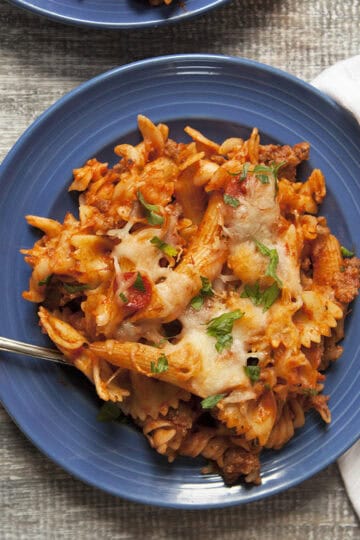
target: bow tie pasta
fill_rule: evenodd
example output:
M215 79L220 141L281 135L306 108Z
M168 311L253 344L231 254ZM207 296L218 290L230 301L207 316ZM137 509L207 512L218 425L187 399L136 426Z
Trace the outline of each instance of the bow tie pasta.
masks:
M141 427L151 446L171 461L178 455L206 457L229 485L241 479L251 483L260 483L259 455L262 448L280 449L294 434L295 429L304 424L306 410L316 409L326 423L331 421L327 398L323 393L326 367L340 356L345 314L359 287L359 260L333 237L324 218L316 214L326 193L325 178L316 168L304 183L297 180L297 166L309 157L309 144L303 141L294 146L262 145L256 128L247 140L232 138L218 144L191 127L184 128L191 141L185 144L173 141L165 124L156 125L140 114L137 122L143 139L138 145L120 144L114 148L120 160L113 168L92 158L81 169L75 169L70 191L81 192L78 218L68 213L62 223L46 217L27 216L27 222L44 233L32 248L21 250L32 269L29 288L23 298L40 304L39 313L42 328L68 359L92 381L100 398L108 404L108 414L126 414Z

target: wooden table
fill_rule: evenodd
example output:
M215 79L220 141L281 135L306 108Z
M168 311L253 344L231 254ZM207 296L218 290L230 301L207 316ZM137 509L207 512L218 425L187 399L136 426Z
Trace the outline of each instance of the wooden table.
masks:
M162 54L202 52L243 56L284 69L308 81L337 61L360 53L360 0L234 0L227 5L199 18L177 25L154 30L124 32L84 29L61 25L22 11L0 0L0 160L4 156L26 127L46 108L78 84L108 69L131 61ZM354 540L360 538L359 522L348 500L336 465L331 466L299 486L267 500L241 507L207 511L166 510L134 504L103 493L71 477L39 452L23 435L0 406L0 540L77 539L184 539L301 540Z

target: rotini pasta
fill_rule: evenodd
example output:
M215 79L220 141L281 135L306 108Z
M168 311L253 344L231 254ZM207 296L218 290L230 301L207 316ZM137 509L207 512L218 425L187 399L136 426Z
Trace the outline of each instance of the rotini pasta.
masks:
M68 359L92 381L101 400L114 403L140 427L152 447L171 461L178 455L206 457L230 485L242 478L249 483L260 483L260 452L263 447L279 450L305 422L305 412L315 408L326 423L331 421L326 396L322 395L325 367L340 356L345 314L359 287L359 260L342 247L331 233L324 218L315 215L326 193L325 178L316 168L304 183L296 179L296 166L309 157L309 145L305 141L294 146L261 145L258 129L253 130L248 140L233 137L218 144L191 127L184 128L191 141L185 145L169 139L169 128L163 124L155 125L141 114L137 121L143 139L138 145L120 144L114 149L120 160L113 168L92 158L74 173L74 179L69 189L81 192L78 218L68 213L62 223L46 217L27 216L28 224L41 230L44 236L31 248L21 250L32 270L28 291L22 294L27 300L41 304L38 312L42 328Z

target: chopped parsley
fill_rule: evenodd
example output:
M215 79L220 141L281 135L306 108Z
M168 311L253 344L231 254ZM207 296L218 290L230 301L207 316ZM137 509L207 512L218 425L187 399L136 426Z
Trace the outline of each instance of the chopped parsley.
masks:
M160 214L160 210L159 206L151 204L145 201L144 197L140 191L139 192L138 190L137 195L138 200L143 207L145 211L145 215L147 220L149 224L154 225L162 225L164 221L164 217Z
M256 306L261 305L263 306L263 312L267 311L277 299L280 293L280 289L277 283L275 282L270 286L261 291L259 285L258 281L253 285L245 285L243 293L241 295L242 298L249 298Z
M237 198L233 197L232 196L225 193L223 197L224 202L228 205L233 207L236 208L240 205L240 201Z
M348 250L346 247L342 246L340 248L343 258L350 258L354 257L355 253L355 252Z
M146 290L143 279L140 273L141 272L138 272L134 283L133 286L133 287L141 292L145 292Z
M199 311L203 305L205 297L211 297L215 294L212 288L211 283L208 278L201 276L200 276L202 284L202 286L200 290L198 295L193 298L190 303L191 307L197 311Z
M102 405L97 415L97 420L103 422L107 422L111 421L116 420L123 416L123 414L121 410L115 403L110 401L105 401Z
M286 161L278 163L271 163L269 166L260 164L254 166L252 170L250 171L251 163L247 162L244 164L242 170L238 172L234 172L227 171L230 175L235 176L239 176L239 181L241 182L245 180L248 173L252 172L259 181L263 184L270 184L270 177L274 178L275 192L276 194L278 190L278 172L282 166L286 165Z
M49 274L51 275L48 275L45 279L38 282L39 287L40 286L49 285L53 277L53 274Z
M260 368L259 366L255 366L249 365L251 366L244 366L244 370L246 375L247 375L250 380L252 384L257 381L259 380L260 374Z
M240 171L234 172L227 171L229 175L234 176L239 176L239 181L241 182L245 180L249 171L249 168L251 164L248 162L246 162Z
M160 348L162 344L170 340L168 339L170 338L162 338L157 342L152 342L150 343L153 347Z
M239 179L241 182L245 180L249 171L250 165L250 163L246 162L243 166L242 172Z
M232 331L234 322L242 317L245 313L238 309L231 312L225 313L221 315L210 320L207 327L207 334L217 339L215 346L216 350L220 353L226 348L230 348L233 342Z
M254 167L253 171L255 175L260 181L261 183L265 184L269 184L269 175L273 176L275 187L276 194L278 190L278 172L282 166L286 165L286 161L278 163L272 163L268 166L264 165L258 165Z
M199 294L192 299L190 303L191 307L197 311L199 311L203 305L204 303L204 298L203 296Z
M151 372L157 374L159 374L167 371L168 369L168 360L165 354L161 354L158 359L156 365L155 362L151 361L150 366Z
M126 304L128 303L128 299L124 293L122 291L119 295L119 296L125 305Z
M63 281L63 286L66 291L71 294L77 293L90 288L89 285L85 284L68 283L64 282Z
M256 240L254 240L257 247L261 254L265 256L269 257L270 260L266 269L265 275L273 278L277 283L280 288L283 286L282 282L276 273L277 266L279 261L279 257L276 249L270 249L260 242Z
M256 165L253 170L257 179L263 184L268 184L270 183L269 174L273 172L272 171L269 167L262 165Z
M201 401L201 407L204 409L210 409L217 405L225 396L225 394L215 394L217 395L210 396L206 398Z
M178 249L173 246L161 240L158 236L154 236L150 241L150 243L157 247L160 250L167 255L171 257L176 257L178 253Z

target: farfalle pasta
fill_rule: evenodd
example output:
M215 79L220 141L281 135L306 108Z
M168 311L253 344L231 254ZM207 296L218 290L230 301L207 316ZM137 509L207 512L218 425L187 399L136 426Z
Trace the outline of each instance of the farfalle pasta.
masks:
M120 161L112 168L91 158L83 167L75 170L70 190L80 192L78 218L68 213L62 223L46 217L27 216L28 223L44 233L32 248L21 250L32 269L29 288L23 298L40 304L39 315L42 328L68 359L92 381L101 400L115 404L115 410L131 417L142 430L152 447L171 461L178 455L204 456L229 484L242 479L251 483L260 483L260 454L262 448L280 449L305 422L305 412L315 408L326 423L331 421L326 397L322 392L325 378L324 369L341 355L344 318L359 286L359 261L331 234L324 217L316 216L327 189L322 171L315 169L304 183L297 180L296 167L309 156L309 144L303 141L294 146L262 145L256 128L247 140L233 137L218 144L191 127L184 128L191 141L181 144L169 139L169 129L165 124L154 125L146 116L137 117L142 140L138 145L119 144L115 149Z

